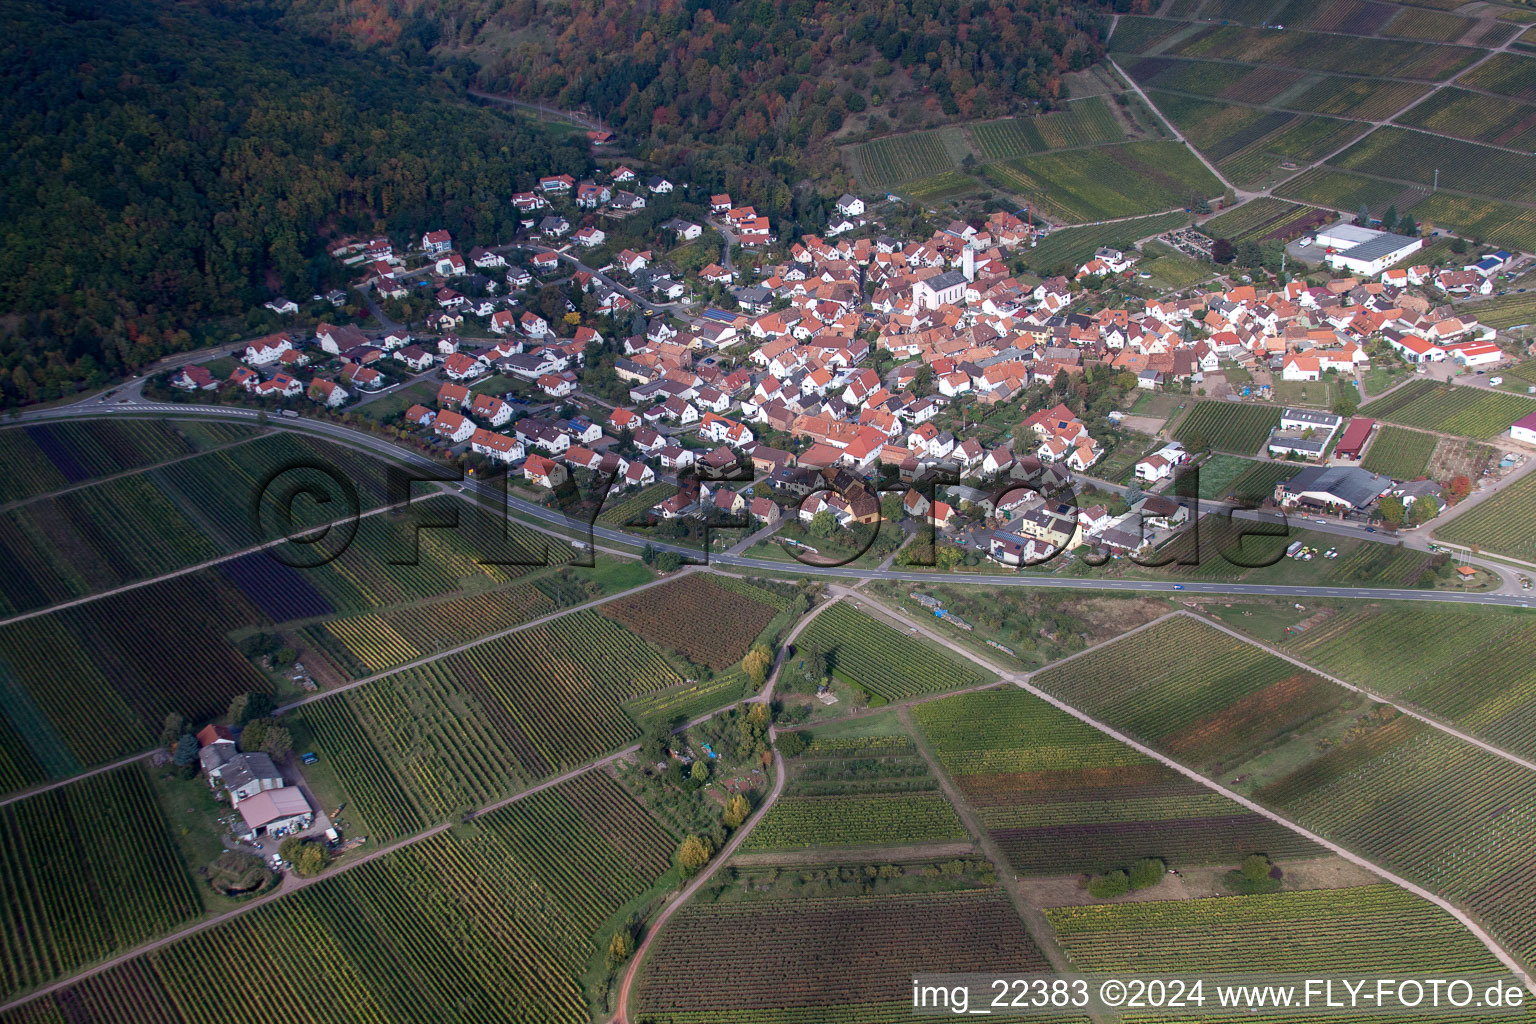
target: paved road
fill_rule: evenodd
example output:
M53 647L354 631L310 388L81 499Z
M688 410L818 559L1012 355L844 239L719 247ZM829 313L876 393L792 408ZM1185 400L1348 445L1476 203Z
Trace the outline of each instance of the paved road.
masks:
M1258 584L1204 581L1114 580L1086 578L1062 578L1025 573L1011 575L926 572L825 567L748 558L743 555L719 554L711 556L710 563L766 572L788 572L833 579L878 579L931 583L937 580L957 584L1073 590L1281 596L1302 598L1341 597L1536 608L1536 597L1521 594L1469 593L1396 588ZM98 416L156 413L255 420L258 412L248 409L142 402L88 408L67 407L23 413L23 420L72 419L83 415ZM303 418L273 421L275 425L291 429L307 430L396 461L441 472L441 465L419 453L330 421ZM515 513L622 545L635 546L637 536L609 528L579 522L555 511L509 494L507 504ZM465 483L483 497L497 499L500 490L494 485L472 478ZM701 555L696 549L653 540L654 547L688 556ZM87 596L71 603L84 603L95 598ZM130 586L148 585L151 579Z

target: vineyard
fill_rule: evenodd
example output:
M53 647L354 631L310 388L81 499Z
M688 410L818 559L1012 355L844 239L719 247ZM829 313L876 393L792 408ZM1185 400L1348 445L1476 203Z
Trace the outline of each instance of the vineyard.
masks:
M1447 88L1405 114L1402 123L1445 135L1517 149L1529 152L1536 148L1536 107L1526 104L1460 89Z
M1112 973L1119 971L1178 974L1252 972L1254 949L1264 950L1264 971L1430 975L1476 971L1498 973L1502 968L1483 945L1455 919L1435 905L1391 884L1228 897L1055 908L1045 912L1058 940L1078 970Z
M1234 242L1263 238L1272 232L1284 232L1288 224L1310 217L1315 213L1311 208L1268 197L1260 197L1208 220L1201 229L1213 238L1225 238Z
M1174 866L1226 862L1260 850L1277 857L1314 855L1317 848L1294 833L1231 802L1019 689L1008 687L915 706L913 717L1015 871L1039 876L1113 869L1144 857L1161 857Z
M1526 397L1484 389L1423 380L1413 380L1389 394L1362 407L1360 414L1407 426L1476 438L1490 438L1507 430L1511 423L1536 409L1536 402Z
M587 1024L600 1009L583 985L590 965L605 947L610 921L666 876L676 840L605 775L592 772L265 905L37 1001L12 1020L35 1020L84 1005L107 1007L100 1021L124 1020L112 1001L131 996L132 1020L184 1024L212 1020L286 1021L305 1024L335 1021L342 1005L349 1020L402 1024L428 1019L479 1022L514 1020L553 1024ZM224 969L234 948L251 969Z
M817 615L797 637L796 654L815 648L826 654L828 670L871 696L871 704L895 701L924 694L986 683L988 677L971 664L853 609L845 602L835 603Z
M1381 168L1391 168L1392 177L1432 185L1435 169L1439 170L1442 181L1455 181L1457 189L1496 199L1530 202L1536 199L1536 158L1488 149L1474 144L1402 128L1388 126L1380 129L1329 162L1345 170L1370 171Z
M1461 311L1475 316L1481 323L1500 328L1504 328L1536 324L1536 292L1528 291L1524 294L1513 294L1496 297L1461 307Z
M0 997L7 998L195 919L203 910L192 880L184 868L143 767L137 763L0 807L0 904L7 908L8 927L0 930Z
M255 428L237 424L136 420L106 421L89 419L0 430L0 459L9 471L0 486L0 503L9 503L99 477L136 469L257 436Z
M680 682L662 658L613 621L587 610L488 642L347 691L341 697L308 705L298 714L320 750L333 762L341 785L374 831L396 838L507 794L525 782L559 772L633 741L637 726L620 706L631 697Z
M1293 653L1339 677L1373 691L1406 700L1485 739L1527 757L1536 757L1536 678L1528 671L1536 656L1536 621L1521 611L1373 606L1347 609L1290 640Z
M1115 53L1143 53L1162 40L1185 28L1185 23L1173 20L1147 17L1124 16L1119 19L1118 26L1110 42L1110 50Z
M37 762L42 773L57 779L85 767L147 749L168 712L177 711L192 720L207 720L221 713L236 693L269 690L269 684L222 638L225 632L262 621L262 614L216 571L204 571L0 627L0 691L6 695L5 713L24 747L17 746L0 731L0 761Z
M1192 198L1217 196L1223 191L1219 182L1183 144L1171 141L1132 142L1096 149L1039 154L984 166L984 173L995 185L1027 198L1072 223L1126 217L1188 207Z
M1212 766L1237 762L1253 748L1287 734L1344 704L1348 691L1267 652L1188 616L1178 616L1159 623L1131 638L1105 645L1035 677L1036 685L1101 720L1114 725L1183 761L1217 771Z
M624 496L618 501L609 501L605 503L597 519L598 524L618 528L626 527L630 522L639 518L656 505L677 492L676 484L658 483Z
M873 190L887 189L903 182L935 175L948 170L957 162L947 150L942 137L942 129L910 133L882 138L844 148L843 152L852 173L862 188Z
M1536 476L1528 474L1435 530L1436 538L1527 561L1536 561Z
M1275 193L1286 198L1340 210L1356 210L1362 205L1367 206L1373 215L1379 215L1393 204L1403 211L1426 196L1426 190L1361 175L1340 171L1328 166L1319 166L1306 171L1276 187Z
M1474 20L1439 11L1405 8L1381 32L1386 36L1444 42L1455 42L1477 24Z
M1425 222L1453 229L1466 236L1516 248L1536 248L1536 212L1527 207L1492 200L1455 196L1441 191L1412 206L1412 214ZM1508 300L1521 300L1528 306L1533 300L1531 293L1498 297L1477 305L1475 309L1497 308ZM1491 318L1484 321L1495 326L1508 326L1514 323L1529 323L1533 318L1527 317L1501 323L1499 318Z
M1179 212L1119 223L1069 228L1053 231L1026 253L1026 258L1030 266L1044 273L1068 266L1074 269L1092 255L1097 248L1108 244L1129 249L1137 239L1156 235L1189 225L1189 215Z
M1295 466L1281 462L1256 460L1217 454L1199 466L1200 498L1221 500L1235 498L1257 505L1267 498L1272 498L1275 487L1280 481L1287 479L1297 471Z
M1124 139L1124 133L1103 97L1087 97L1070 104L1066 109L1032 118L1012 118L975 124L969 128L982 160L1009 159L1047 150L1104 144Z
M252 520L251 505L268 473L306 461L329 466L358 485L360 503L365 509L376 505L384 492L381 466L346 449L285 434L257 439L235 451L216 451L14 507L0 515L0 555L9 569L0 583L0 614L26 611L164 573L275 538L276 531L265 535ZM337 514L304 519L301 512L310 502L294 502L299 518L296 526L313 525ZM270 503L264 507L264 523L278 522L269 505L276 500L269 491ZM285 484L314 471L294 469ZM320 487L335 490L335 483L321 473Z
M1362 468L1386 475L1397 481L1413 480L1424 474L1439 439L1435 435L1389 425L1381 427L1362 460Z
M1211 448L1216 450L1244 454L1254 454L1265 444L1272 429L1278 426L1281 412L1278 407L1208 400L1197 402L1178 424L1173 436L1192 449Z
M1360 79L1324 76L1300 93L1288 99L1288 105L1315 113L1352 116L1363 120L1380 120L1391 116L1426 93L1429 87L1421 84L1380 79Z
M704 574L694 573L647 590L603 604L599 610L646 641L676 650L691 662L719 672L736 664L776 614L775 607L721 586Z
M1257 791L1255 796L1312 831L1338 842L1469 909L1518 957L1536 955L1536 899L1527 883L1531 852L1536 846L1536 773L1401 714L1338 746Z
M1007 897L994 888L947 892L825 898L745 900L708 905L696 900L684 907L660 935L640 977L634 1000L639 1018L658 1024L794 1022L882 1022L910 1019L912 973L1048 971L1047 962L1032 943ZM696 950L710 950L709 969L699 969ZM814 1011L812 1016L793 1014L794 1010Z
M1281 32L1240 26L1219 26L1191 35L1167 52L1170 56L1253 62L1306 71L1331 72L1365 76L1374 75L1438 81L1454 75L1485 54L1473 48L1373 38L1367 48L1348 36L1296 31Z
M750 836L743 851L871 845L898 845L965 840L969 838L954 810L940 793L803 797L787 796L779 800Z
M1536 58L1506 52L1496 54L1458 80L1458 84L1477 90L1490 92L1528 102L1536 103Z

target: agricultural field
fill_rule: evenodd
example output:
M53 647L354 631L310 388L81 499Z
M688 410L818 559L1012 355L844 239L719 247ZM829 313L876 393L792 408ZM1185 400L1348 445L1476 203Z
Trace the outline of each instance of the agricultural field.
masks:
M1032 875L1072 875L1121 867L1143 857L1160 857L1175 867L1233 861L1260 850L1277 858L1316 856L1319 848L1293 832L1243 808L1017 688L1005 687L915 706L913 716L945 768L1017 872Z
M1284 97L1284 106L1315 113L1354 117L1368 121L1388 118L1425 94L1430 87L1421 84L1373 79L1362 79L1333 76L1320 76L1306 84L1300 91Z
M1536 212L1527 207L1485 199L1456 196L1441 191L1424 199L1411 207L1412 214L1424 223L1453 230L1470 238L1523 250L1536 248ZM1501 302L1506 296L1492 301ZM1456 257L1451 262L1461 262Z
M622 528L677 492L676 484L658 483L624 496L618 501L609 500L605 503L597 519L598 524L618 528Z
M1310 208L1270 197L1259 197L1205 221L1200 230L1214 238L1225 238L1235 242L1262 235L1295 217L1310 212Z
M1235 99L1250 103L1262 103L1305 77L1303 73L1239 63L1215 63L1166 57L1145 57L1128 65L1126 71L1144 87L1159 90L1158 107L1163 109L1163 97L1174 99L1176 93L1220 99ZM1224 108L1230 112L1228 116L1255 118L1262 116L1264 112L1248 108Z
M1511 423L1536 410L1536 400L1486 389L1415 379L1388 395L1367 404L1360 409L1362 415L1408 426L1483 439L1506 432Z
M1404 7L1396 18L1392 19L1380 32L1384 36L1443 42L1456 42L1477 24L1474 20L1443 12Z
M797 637L795 657L812 648L825 654L829 672L869 695L872 706L924 694L986 683L988 676L972 664L852 608L847 602L839 601L818 614Z
M1221 500L1235 498L1257 505L1273 495L1275 486L1295 473L1297 469L1296 465L1283 462L1256 460L1217 454L1200 466L1200 498Z
M1153 49L1158 42L1169 38L1175 34L1188 28L1184 21L1134 16L1121 17L1110 43L1110 51L1116 53L1145 53Z
M259 436L259 429L241 424L207 423L171 420L127 420L113 421L82 419L0 430L0 461L10 469L0 484L0 503L9 503L112 474L130 471Z
M1346 171L1371 172L1390 167L1392 177L1430 186L1438 168L1442 185L1453 182L1456 190L1480 195L1491 199L1524 202L1536 201L1536 157L1496 151L1470 143L1387 125L1332 159L1330 164Z
M1173 436L1193 450L1209 447L1213 450L1252 455L1264 446L1272 429L1278 426L1281 411L1278 407L1210 400L1197 402L1178 424Z
M1282 32L1241 26L1213 26L1183 40L1167 50L1169 56L1253 62L1304 71L1331 72L1440 81L1455 75L1484 54L1472 48L1373 38L1369 47L1360 46L1358 40L1346 36L1299 31Z
M1361 467L1370 471L1383 474L1400 481L1414 480L1425 473L1439 439L1436 435L1390 425L1382 425L1378 430L1362 460Z
M1349 607L1290 639L1286 647L1297 657L1371 691L1407 701L1490 742L1527 757L1536 759L1536 680L1527 669L1536 657L1536 618L1521 610L1371 604Z
M921 202L937 202L962 196L979 191L982 186L975 176L959 170L949 170L939 174L913 180L900 186L900 192L904 197Z
M1427 195L1427 190L1337 170L1330 166L1320 166L1306 171L1276 187L1275 193L1283 197L1338 210L1353 211L1364 205L1377 217L1390 206L1397 205L1399 210L1405 210Z
M372 832L397 838L510 793L523 784L564 770L634 741L639 729L621 706L635 696L677 684L682 681L661 656L614 621L585 610L490 641L347 691L342 696L306 705L296 716L317 750L334 764L340 787Z
M1022 972L1050 970L1045 959L1032 943L1008 898L993 887L950 891L805 898L747 898L709 903L695 898L662 930L633 996L640 1018L658 1024L740 1024L766 1022L797 1024L838 1021L889 1024L911 1018L911 978L914 972ZM710 969L699 970L696 950L710 949Z
M1108 244L1128 250L1136 240L1157 235L1186 226L1191 222L1188 213L1178 212L1118 223L1064 228L1050 233L1025 255L1028 265L1042 273L1069 267L1075 270L1100 247Z
M692 662L720 672L739 662L751 644L776 615L776 607L720 585L704 574L694 573L648 590L601 605L601 613L621 624L646 641L674 649Z
M1435 538L1526 561L1536 562L1536 474L1528 474L1470 509L1458 515L1434 531Z
M133 764L0 807L0 905L6 906L9 926L0 931L0 998L6 999L197 918L203 907L161 813L144 766Z
M1255 797L1315 833L1334 840L1469 909L1516 957L1536 954L1536 899L1524 880L1532 849L1536 849L1536 773L1388 708L1371 716L1321 754L1254 792Z
M614 926L670 873L670 861L677 840L606 775L589 773L266 904L55 993L28 1007L24 1019L47 1019L79 1006L104 1007L97 1020L120 1021L112 1002L129 999L135 1021L265 1020L315 1024L336 1019L336 1006L345 1005L349 1018L387 1024L432 1020L537 1020L553 1024L584 1024L611 1011L589 981ZM234 947L261 971L211 970L208 965L225 962Z
M1096 96L1074 101L1063 110L1028 118L1010 118L971 125L969 131L982 160L1003 160L1048 150L1105 144L1122 140L1125 133L1111 111L1105 98Z
M148 749L168 712L176 711L197 722L220 715L236 693L271 690L271 686L222 636L230 630L263 622L262 612L214 569L176 578L0 627L0 705L9 728L0 729L0 762L12 764L8 788L76 773L86 767Z
M1523 294L1517 293L1459 305L1458 311L1473 315L1482 323L1501 329L1527 325L1536 324L1536 290L1529 290Z
M851 173L864 189L883 190L911 180L924 178L950 170L957 161L950 155L941 136L942 128L880 138L844 148L843 152Z
M1536 148L1536 106L1454 88L1447 88L1415 107L1403 116L1401 123L1434 132L1469 140L1517 149L1529 152Z
M1183 289L1212 276L1215 271L1210 264L1196 260L1162 243L1153 241L1146 244L1144 254L1148 257L1137 267L1139 271L1151 274L1151 281L1167 289Z
M1165 620L1127 640L1113 642L1035 676L1036 685L1089 714L1210 773L1217 773L1253 748L1275 740L1344 705L1349 691L1192 617L1180 616Z
M1494 93L1527 102L1536 103L1536 57L1523 56L1515 53L1506 52L1493 55L1490 59L1458 80L1458 84L1474 89Z
M1173 901L1140 902L1050 909L1045 914L1076 969L1093 972L1130 971L1173 974L1244 972L1253 970L1252 949L1265 949L1264 971L1308 973L1386 972L1406 976L1434 976L1473 971L1502 973L1502 966L1472 934L1443 909L1394 885L1379 884L1337 889L1323 889Z
M884 713L877 724L871 718L858 721L856 730L818 727L805 751L787 763L788 776L785 793L750 834L743 852L782 849L822 849L964 841L970 838L912 741L891 712Z
M269 472L306 463L326 465L357 485L359 506L372 509L384 496L384 476L381 464L346 449L285 433L256 439L233 450L220 450L15 506L0 514L0 553L9 568L0 584L0 614L26 611L169 572L275 538L283 533L281 496L288 488L315 476L323 493L338 490L333 478L296 467L284 475L281 486L267 490L259 523L253 520L251 506ZM316 525L336 516L314 502L294 501L294 529ZM337 509L346 501L337 494Z
M1171 141L1129 143L1089 150L1041 154L983 166L985 175L997 186L1024 197L1071 223L1134 216L1189 206L1191 198L1217 196L1223 191L1219 182L1182 144Z

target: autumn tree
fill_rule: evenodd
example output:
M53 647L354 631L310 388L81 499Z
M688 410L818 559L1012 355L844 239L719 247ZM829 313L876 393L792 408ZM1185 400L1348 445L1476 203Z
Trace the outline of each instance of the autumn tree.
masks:
M765 644L754 644L743 658L741 664L754 688L760 688L766 681L773 662L773 653Z
M634 938L628 929L621 928L611 937L607 951L607 958L610 965L615 967L629 960L634 951Z
M679 848L677 857L679 865L685 877L691 877L706 865L713 854L711 846L706 838L694 835L685 838Z
M1461 501L1470 494L1472 487L1472 481L1465 475L1458 475L1451 478L1447 483L1447 490L1456 501Z
M722 815L722 821L727 828L733 830L740 827L751 812L751 806L745 795L737 793L727 802Z

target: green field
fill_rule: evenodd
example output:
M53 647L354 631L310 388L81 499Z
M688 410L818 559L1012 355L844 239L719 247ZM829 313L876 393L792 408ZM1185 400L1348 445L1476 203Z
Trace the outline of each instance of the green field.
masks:
M1074 101L1063 110L1030 118L1011 118L974 124L969 130L982 160L1002 160L1054 149L1099 145L1124 139L1124 133L1104 97L1095 96Z
M1288 98L1288 105L1311 112L1354 117L1364 120L1377 120L1389 117L1427 92L1429 87L1422 84L1374 79L1359 79L1322 75L1298 93Z
M1186 38L1166 52L1169 56L1262 63L1295 70L1381 76L1436 81L1448 79L1484 54L1472 48L1373 38L1369 47L1361 47L1357 39L1342 35L1287 30L1282 32L1266 29L1236 26L1213 26Z
M1536 410L1536 401L1522 396L1480 388L1415 379L1386 396L1372 401L1361 408L1361 414L1394 423L1485 440L1505 432L1513 422Z
M1203 222L1202 231L1214 238L1225 238L1234 242L1262 236L1310 213L1312 208L1269 197L1260 197Z
M1322 166L1306 171L1275 188L1276 195L1338 210L1355 211L1362 205L1367 206L1373 215L1379 215L1392 205L1397 204L1400 212L1426 195L1426 190L1405 186L1401 184L1338 170L1330 166Z
M0 461L9 469L0 482L0 505L113 474L137 469L258 436L259 429L241 424L174 420L101 420L81 419L0 430Z
M1536 148L1536 106L1456 88L1447 88L1415 107L1403 116L1401 123L1441 134L1530 152Z
M1317 849L1312 843L1142 755L1020 689L1005 687L915 706L913 716L945 768L1019 874L1068 875L1123 867L1143 857L1160 857L1173 866L1236 861L1249 852L1264 851L1276 857L1316 855Z
M1436 538L1529 562L1536 562L1536 475L1528 474L1498 493L1452 519L1433 533Z
M1188 213L1178 212L1118 223L1064 228L1052 232L1025 254L1029 266L1043 273L1069 269L1074 271L1099 248L1108 244L1127 250L1137 239L1159 234L1189 225L1190 219Z
M1234 497L1256 505L1273 496L1275 485L1297 472L1298 468L1291 463L1248 459L1217 453L1200 466L1200 498L1219 500Z
M1101 720L1107 721L1184 761L1215 772L1256 745L1272 741L1341 706L1348 691L1192 617L1182 616L1163 621L1130 639L1103 646L1035 677L1035 684Z
M1536 290L1529 290L1523 294L1518 293L1495 297L1473 303L1465 303L1458 306L1458 311L1477 318L1480 322L1498 328L1507 328L1525 325L1536 324Z
M989 677L974 665L858 611L845 602L837 602L816 616L797 638L796 654L815 648L826 654L828 670L869 695L873 704L901 700L912 696L985 683Z
M1076 969L1108 974L1123 971L1176 975L1252 971L1252 949L1265 949L1265 970L1275 972L1394 972L1400 976L1425 976L1474 971L1500 973L1502 968L1489 951L1458 921L1430 902L1388 883L1366 886L1199 899L1056 908L1045 912L1057 937Z
M1506 52L1494 55L1488 60L1459 79L1458 84L1528 102L1536 103L1536 57L1524 56L1514 53Z
M341 698L312 703L296 714L302 733L333 766L348 801L373 834L398 838L505 795L530 781L552 775L634 741L639 731L621 705L639 694L662 689L682 681L662 657L616 623L590 610L503 637L349 690Z
M1264 446L1272 429L1278 426L1281 410L1277 407L1209 400L1197 401L1174 430L1174 437L1192 449L1208 447L1214 450L1252 455Z
M1371 173L1388 167L1392 177L1428 186L1433 183L1435 170L1439 171L1441 184L1454 180L1456 189L1497 200L1536 202L1536 157L1491 150L1471 143L1386 125L1333 159L1329 163L1344 170Z
M940 130L929 130L877 139L845 148L843 152L862 188L874 190L886 189L904 182L939 174L951 169L956 162L944 145Z
M192 921L203 909L190 874L183 865L143 766L136 763L0 807L0 905L5 905L11 925L0 932L0 997L5 999Z
M1441 191L1411 206L1411 213L1422 222L1455 231L1470 238L1522 250L1536 249L1536 212L1529 208L1492 200L1450 195ZM1503 325L1490 321L1495 327ZM1459 258L1453 258L1452 262L1460 262Z
M1362 468L1389 476L1398 481L1413 480L1424 474L1439 439L1435 435L1384 424L1379 429L1361 463Z
M1536 897L1522 880L1536 841L1536 773L1406 716L1385 712L1368 717L1343 741L1256 792L1255 797L1318 834L1346 844L1364 856L1468 908L1516 957L1536 954Z
M1485 739L1527 757L1536 757L1536 678L1528 670L1536 656L1536 618L1520 610L1374 605L1348 607L1320 624L1294 636L1287 645L1294 655L1357 685L1410 702Z
M1209 263L1194 259L1160 242L1153 241L1146 244L1143 251L1147 258L1137 267L1138 271L1150 274L1152 282L1167 289L1174 290L1188 287L1213 275L1215 268Z
M985 175L993 184L1026 198L1070 223L1155 213L1177 207L1188 208L1193 198L1209 198L1221 194L1222 186L1184 145L1170 141L1128 143L1088 150L1041 154L983 166Z
M552 1024L584 1024L608 1012L589 985L613 926L667 875L677 839L606 776L592 772L305 888L47 996L6 1021L62 1020L91 1006L101 1021L261 1020L315 1024L336 1020L339 1005L348 1019L393 1024L430 1020L537 1020ZM214 969L235 949L260 971Z

